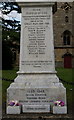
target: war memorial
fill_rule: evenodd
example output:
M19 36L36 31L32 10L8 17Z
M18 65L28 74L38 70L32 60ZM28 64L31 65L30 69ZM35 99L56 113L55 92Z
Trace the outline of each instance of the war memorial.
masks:
M54 47L53 25L53 18L52 7L54 4L54 2L52 2L49 0L18 0L18 3L21 8L21 27L20 46L20 56L19 71L16 73L18 74L13 83L12 82L7 90L7 103L12 100L17 100L22 106L22 113L47 113L62 114L66 114L67 112L66 92L66 88L63 85L59 80L58 76L56 75L55 66ZM21 114L20 107L7 106L7 114ZM54 106L54 102L60 100L64 102L64 106L62 107Z

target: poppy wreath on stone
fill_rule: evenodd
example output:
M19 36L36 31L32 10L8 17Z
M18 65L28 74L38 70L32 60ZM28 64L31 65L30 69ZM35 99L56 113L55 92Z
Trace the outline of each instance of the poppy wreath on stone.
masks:
M8 106L20 106L21 104L16 100L11 100L8 104Z
M65 105L63 101L61 100L57 100L59 101L55 101L54 104L56 106L64 106Z

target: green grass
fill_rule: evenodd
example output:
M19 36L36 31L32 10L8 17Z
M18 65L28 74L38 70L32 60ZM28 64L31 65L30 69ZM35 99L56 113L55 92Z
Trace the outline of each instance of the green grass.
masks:
M17 72L16 74L17 70L3 70L2 73L2 77L7 79L11 79L11 80L15 78L17 76Z
M14 79L17 75L17 73L15 73L19 70L3 70L2 73L2 78L10 79L10 81L7 81L3 80L2 83L2 93L3 101L7 100L6 99L6 91L9 86L12 82L11 80L15 80Z
M68 69L60 68L56 68L57 74L58 77L66 81L67 82L73 82L74 84L74 74L73 76L74 72L74 69ZM69 111L72 110L73 103L74 97L73 92L74 94L74 85L68 84L64 82L63 81L63 85L66 87L67 95L66 93L67 98L67 102Z
M74 69L70 69L60 68L56 68L57 71L57 75L62 79L68 82L72 82L72 74L74 73Z
M2 82L0 78L0 107L2 102L1 99L2 101ZM0 71L0 76L2 76L2 71Z
M74 77L73 75L74 73L74 69L70 69L62 68L56 68L57 74L58 77L67 82L71 82L69 83L74 82L74 79L73 81ZM68 89L70 89L74 88L74 85L68 84L67 84L63 82L64 86Z

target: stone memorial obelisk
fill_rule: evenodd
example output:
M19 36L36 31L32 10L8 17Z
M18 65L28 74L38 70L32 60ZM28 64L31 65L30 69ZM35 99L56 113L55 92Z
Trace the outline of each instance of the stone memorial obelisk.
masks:
M62 83L59 82L59 78L56 75L55 67L54 50L53 28L53 20L52 7L54 4L54 2L50 2L49 0L17 0L19 5L21 6L21 30L20 49L20 62L18 75L15 79L14 81L7 90L7 102L11 100L18 100L22 105L22 107L23 113L30 112L50 112L50 105L52 110L53 104L53 102L57 100L61 100L65 102L65 106L66 104L66 90Z

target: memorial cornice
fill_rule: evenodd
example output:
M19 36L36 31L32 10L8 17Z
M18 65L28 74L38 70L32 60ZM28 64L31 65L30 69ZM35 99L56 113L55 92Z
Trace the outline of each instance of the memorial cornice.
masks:
M45 5L52 6L54 5L56 1L53 1L53 2L50 0L16 0L16 3L17 1L19 5L23 7L26 6L41 6Z
M58 2L55 0L16 0L16 2L29 2L27 3L34 2Z

